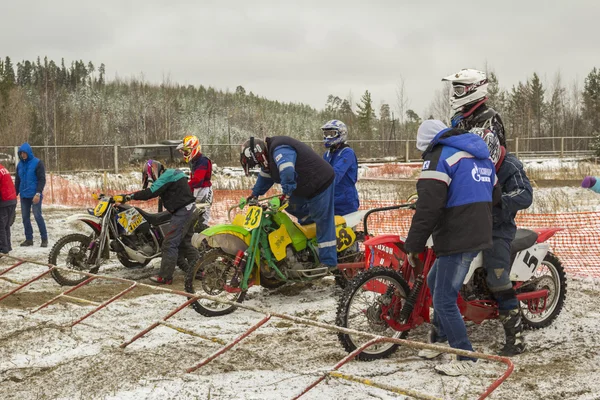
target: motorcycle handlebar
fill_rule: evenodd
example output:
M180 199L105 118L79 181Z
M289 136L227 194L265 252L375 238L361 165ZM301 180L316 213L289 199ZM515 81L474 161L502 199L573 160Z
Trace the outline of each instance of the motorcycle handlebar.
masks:
M231 211L232 211L237 208L242 208L244 207L240 207L241 203L241 202L228 208L228 212L227 213L229 222L231 222L233 221L231 217ZM280 195L272 195L274 196L264 197L257 200L257 203L261 203L268 200L278 197L282 196ZM244 206L248 204L246 203L245 203Z

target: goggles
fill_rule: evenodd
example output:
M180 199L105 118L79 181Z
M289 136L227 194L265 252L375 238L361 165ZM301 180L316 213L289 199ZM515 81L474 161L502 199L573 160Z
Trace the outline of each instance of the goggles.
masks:
M323 130L323 136L325 139L334 138L339 136L339 131L336 129L326 129L328 130Z
M473 89L475 88L475 85L468 85L456 84L454 85L453 86L454 96L457 97L463 97Z

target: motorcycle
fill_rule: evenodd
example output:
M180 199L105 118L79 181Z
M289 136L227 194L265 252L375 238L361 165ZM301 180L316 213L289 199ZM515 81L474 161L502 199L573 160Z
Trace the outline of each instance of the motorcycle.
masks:
M88 215L74 215L66 219L68 223L81 222L90 227L94 233L88 235L77 233L69 234L59 239L50 251L48 263L59 266L66 264L69 269L97 274L102 263L109 259L111 251L115 253L120 263L127 268L137 268L145 266L153 259L161 256L161 245L170 223L171 215L168 211L155 214L149 213L139 208L123 203L122 196L97 195L93 193L92 197L99 202L94 209L88 209ZM73 286L83 282L87 277L74 273L70 273L55 269L51 273L53 277L60 285Z
M408 262L404 248L404 241L400 236L388 234L374 237L364 242L367 268L350 283L341 297L337 310L336 325L403 339L407 337L410 330L426 322L430 322L431 295L427 285L427 276L435 260L432 239L428 241L425 251L419 257L420 261L414 269ZM562 310L566 295L566 275L560 261L550 250L550 246L546 241L563 228L548 228L535 230L518 229L511 246L511 266L510 277L519 301L524 326L535 329L549 326ZM487 319L498 318L498 306L487 286L481 251L472 262L463 284L457 302L464 319L478 324ZM383 343L366 349L357 356L358 360L368 361L388 357L396 351L398 344ZM338 339L347 352L353 352L368 340L363 337L339 333ZM387 210L414 208L410 203L397 206L371 210L370 213ZM365 234L368 235L367 222L369 213L365 217Z
M320 267L316 237L316 224L300 225L292 221L289 215L283 212L289 203L282 203L277 196L260 199L255 205L249 205L244 214L238 214L231 224L219 225L206 229L199 235L193 235L192 244L198 248L208 248L199 262L186 273L185 290L189 293L202 293L239 303L243 302L249 288L254 285L259 285L272 290L290 282L304 282L322 278L330 273L326 267ZM362 235L352 229L360 223L365 211L358 211L344 216L335 216L338 262L347 264L339 264L336 279L344 280L342 272L346 267L364 266L363 255L357 243L363 240ZM200 299L192 303L192 307L199 313L208 317L225 315L234 311L236 306L207 300ZM229 209L229 216L236 207L243 209L249 204L243 198L238 205Z

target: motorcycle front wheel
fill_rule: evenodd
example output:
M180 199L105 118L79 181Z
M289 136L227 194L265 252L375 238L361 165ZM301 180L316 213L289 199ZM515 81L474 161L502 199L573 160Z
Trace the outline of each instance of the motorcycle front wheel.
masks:
M52 248L50 252L48 262L59 267L67 268L75 271L90 272L91 265L88 262L91 250L89 249L92 238L86 235L76 233L67 235L59 239ZM67 271L55 269L51 273L52 277L61 285L66 286L74 286L86 280L88 277L75 272L71 273Z
M236 273L236 268L233 263L234 257L219 248L208 250L191 269L186 273L185 284L185 289L187 293L208 295L216 297L220 299L235 303L242 303L246 295L246 291L242 291L237 287L232 287L232 280ZM190 304L196 312L208 317L220 316L232 313L237 307L234 305L207 299L199 299Z
M396 307L402 307L410 291L409 286L399 273L392 269L383 267L369 269L360 273L348 284L341 297L338 307L336 319L336 325L343 327L378 335L405 339L408 335L408 331L401 332L392 329L382 317L382 302L391 301L401 302ZM387 358L396 351L398 344L383 342L369 347L356 356L357 360L366 361ZM353 335L340 332L337 338L349 354L373 338L361 335Z
M566 274L559 259L554 254L549 252L535 271L533 276L530 280L533 285L533 290L538 290L547 289L549 292L545 310L541 312L533 312L530 310L527 302L521 302L521 309L524 325L532 329L539 329L549 326L560 313L563 307L567 290ZM528 286L529 281L524 283L524 286Z

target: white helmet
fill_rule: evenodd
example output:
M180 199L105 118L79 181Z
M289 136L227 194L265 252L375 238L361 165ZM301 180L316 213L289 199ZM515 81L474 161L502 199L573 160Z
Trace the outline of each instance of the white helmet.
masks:
M498 162L502 152L500 143L498 138L491 130L484 128L473 128L468 132L475 134L479 136L483 139L487 146L490 154L490 158L493 162L495 166Z
M450 99L450 103L453 110L458 111L462 110L465 105L484 99L487 95L488 83L487 77L485 73L481 71L473 69L463 69L455 74L443 78L442 81L448 81L452 83L453 89L453 93Z

